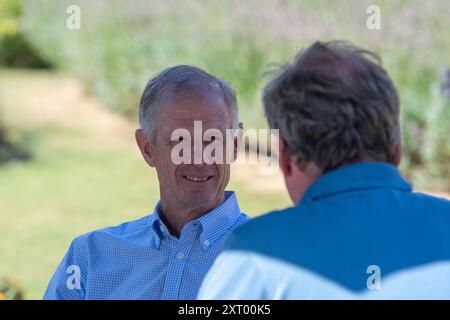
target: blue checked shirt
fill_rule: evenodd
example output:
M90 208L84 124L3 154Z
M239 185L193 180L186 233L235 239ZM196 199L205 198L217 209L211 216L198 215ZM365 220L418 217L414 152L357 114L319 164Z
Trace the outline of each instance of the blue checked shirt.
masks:
M58 267L49 284L43 299L195 299L199 288L204 277L221 251L224 243L231 231L249 219L246 215L241 212L234 192L225 191L225 201L208 213L186 224L183 229L179 238L170 235L167 228L159 217L160 203L156 205L153 214L140 219L85 234L74 239L67 253Z

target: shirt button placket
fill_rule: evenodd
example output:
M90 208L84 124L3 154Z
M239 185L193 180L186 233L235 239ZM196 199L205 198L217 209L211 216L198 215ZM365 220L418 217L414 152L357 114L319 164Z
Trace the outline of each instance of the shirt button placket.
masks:
M185 256L183 252L181 251L180 250L177 254L177 258L180 260L184 259Z
M167 271L163 295L162 294L162 299L170 299L174 300L179 298L179 293L185 266L187 259L187 255L194 239L188 235L179 238L174 244L168 266Z

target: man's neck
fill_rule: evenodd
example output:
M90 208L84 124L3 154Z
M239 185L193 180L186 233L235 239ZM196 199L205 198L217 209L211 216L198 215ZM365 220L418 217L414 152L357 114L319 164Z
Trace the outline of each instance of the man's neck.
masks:
M223 195L215 204L207 207L202 207L190 209L183 208L182 206L172 206L169 204L165 203L165 201L161 200L161 207L160 218L167 227L170 234L178 238L180 237L183 227L190 221L198 218L217 207L224 201L225 197Z

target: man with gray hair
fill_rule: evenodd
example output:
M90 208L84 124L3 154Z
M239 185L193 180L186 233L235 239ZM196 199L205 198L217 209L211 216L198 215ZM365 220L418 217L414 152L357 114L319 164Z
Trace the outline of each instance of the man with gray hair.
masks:
M186 65L179 65L165 70L149 81L142 95L139 113L140 128L136 130L136 142L148 166L156 168L159 182L160 198L152 214L135 221L91 232L76 238L54 275L45 294L44 299L194 299L203 278L222 249L225 240L231 231L248 219L240 210L235 193L225 190L230 177L230 163L218 161L205 162L203 150L213 143L220 148L225 147L224 131L240 128L235 92L227 83L198 68ZM184 161L180 163L174 161L179 145L187 143L188 148L181 149L181 153L192 152L195 158L200 154L200 161ZM234 134L232 144L235 159L238 147L238 137ZM192 141L200 139L200 147L190 148ZM200 132L196 131L196 123L202 124ZM207 135L205 131L219 133L215 135Z
M263 103L270 128L279 128L280 142L279 146L280 164L290 196L295 206L254 219L233 232L225 249L205 279L199 294L200 299L417 299L450 298L450 201L424 194L414 192L397 168L401 158L401 140L399 114L399 100L394 85L374 54L343 42L317 42L299 54L293 63L283 67L263 91Z

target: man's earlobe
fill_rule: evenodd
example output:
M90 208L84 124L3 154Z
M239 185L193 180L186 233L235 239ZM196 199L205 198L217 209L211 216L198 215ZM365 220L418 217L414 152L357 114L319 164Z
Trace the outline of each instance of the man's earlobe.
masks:
M395 147L394 152L395 152L394 157L394 165L398 167L400 165L402 157L402 140L401 138L395 143Z
M287 145L285 140L281 137L279 137L279 164L283 174L286 178L292 174L292 169L291 157L287 149Z
M145 161L152 167L156 166L155 165L155 161L151 143L150 143L149 139L142 130L143 129L137 129L135 132L135 136L137 144L143 156Z

